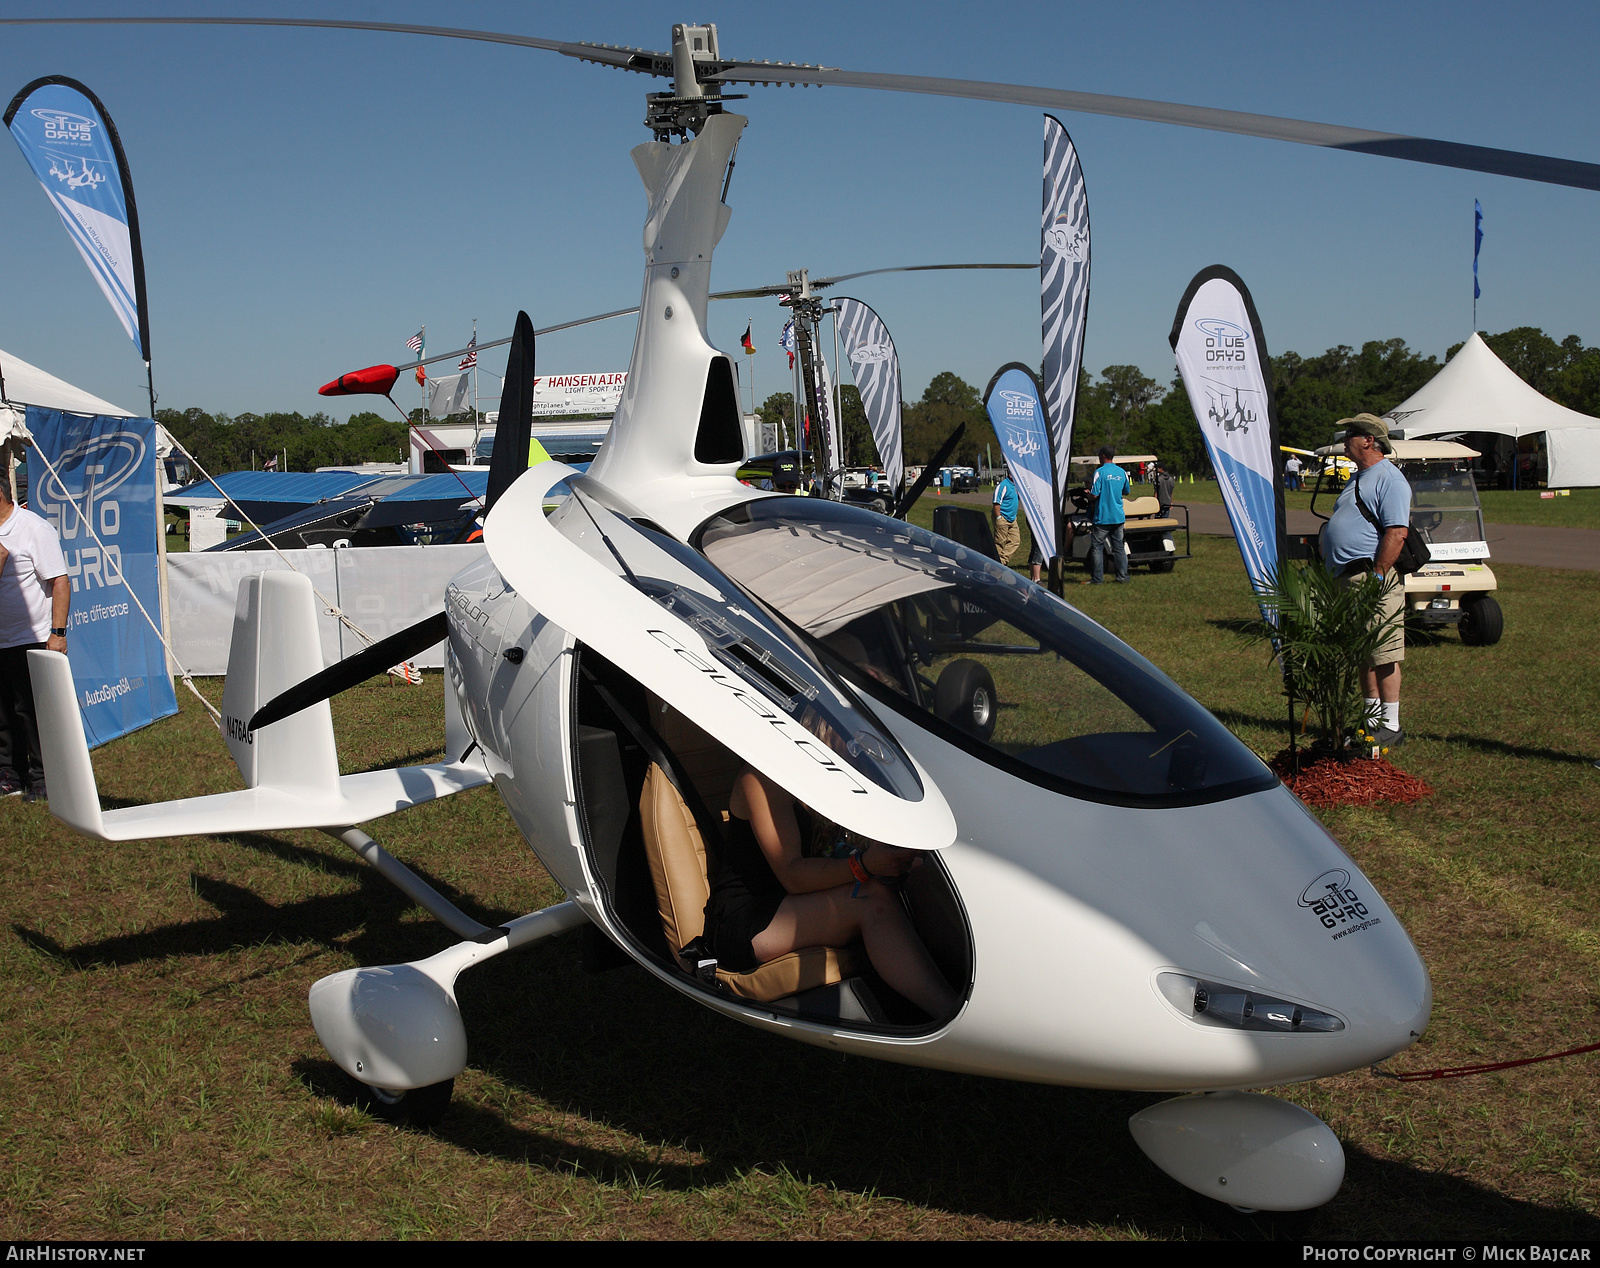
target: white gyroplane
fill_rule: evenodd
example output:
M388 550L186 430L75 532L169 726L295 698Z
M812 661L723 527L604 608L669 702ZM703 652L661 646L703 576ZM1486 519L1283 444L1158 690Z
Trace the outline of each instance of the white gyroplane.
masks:
M241 587L222 712L244 791L102 812L65 657L31 652L53 814L89 836L109 840L317 827L339 837L464 940L423 962L340 971L310 989L311 1019L330 1056L380 1105L422 1120L443 1110L468 1053L453 984L475 962L589 924L667 987L769 1033L861 1056L1011 1079L1175 1094L1133 1116L1130 1129L1147 1155L1185 1186L1235 1206L1292 1211L1324 1203L1338 1190L1345 1164L1335 1134L1305 1109L1249 1090L1329 1076L1381 1061L1418 1040L1432 1008L1428 972L1399 921L1357 865L1259 759L1158 669L1077 610L970 548L858 506L757 492L735 478L744 454L733 366L705 335L712 255L731 213L723 198L744 119L722 109L721 84L773 77L842 83L841 72L720 61L713 27L675 26L671 54L505 38L675 79L647 101L656 138L631 152L648 194L643 299L627 387L604 448L586 475L551 461L520 470L515 383L531 372L532 326L519 316L484 529L488 555L452 580L441 615L331 668L322 665L310 582L291 572L269 572ZM920 852L900 891L907 913L960 1002L948 1015L928 1016L884 986L858 947L810 947L739 974L703 954L706 853L718 850L733 775L748 764L805 806L818 836L889 843ZM488 930L462 914L356 827L382 815L490 782L568 901ZM446 762L339 777L327 696L447 636Z

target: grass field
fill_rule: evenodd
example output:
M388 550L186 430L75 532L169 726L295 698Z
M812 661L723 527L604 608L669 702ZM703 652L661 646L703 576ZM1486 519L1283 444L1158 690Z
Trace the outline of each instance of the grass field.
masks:
M1129 1114L1158 1097L1042 1087L888 1066L786 1043L710 1014L630 966L586 974L575 935L500 958L463 976L460 994L472 1052L450 1113L433 1133L387 1127L350 1107L342 1077L316 1043L304 1001L314 979L346 967L419 958L453 940L330 838L299 832L101 846L69 833L37 805L0 802L0 1013L5 1059L0 1065L0 1235L8 1238L321 1237L1199 1238L1238 1230L1149 1165L1124 1129ZM1424 1041L1391 1064L1407 1070L1537 1054L1600 1040L1600 680L1593 671L1592 632L1600 623L1600 574L1497 567L1508 631L1496 648L1464 648L1453 635L1408 651L1403 720L1412 741L1395 756L1438 791L1415 806L1328 812L1321 816L1399 913L1434 974L1435 1012ZM1458 1081L1402 1085L1362 1071L1283 1091L1330 1122L1348 1151L1345 1188L1309 1225L1317 1238L1600 1239L1600 1127L1593 1056ZM1230 540L1196 537L1196 558L1123 587L1072 587L1068 597L1154 659L1262 754L1283 744L1286 724L1271 669L1229 630L1249 610L1242 570ZM377 823L379 840L490 923L560 898L487 788ZM238 777L206 715L180 690L181 714L96 752L102 796L111 806L233 789ZM333 704L345 771L434 758L441 724L441 676L416 689L369 682Z

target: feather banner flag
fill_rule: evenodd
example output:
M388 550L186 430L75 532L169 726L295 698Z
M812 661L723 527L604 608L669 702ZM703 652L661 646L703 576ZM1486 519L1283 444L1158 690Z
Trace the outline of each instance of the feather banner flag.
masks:
M1218 265L1203 269L1191 282L1180 303L1169 338L1190 403L1201 429L1252 588L1257 590L1276 573L1284 553L1285 513L1278 421L1270 375L1270 361L1254 303L1242 280L1231 269Z
M852 371L885 475L892 489L900 490L903 478L903 452L901 382L897 353L893 341L879 315L866 304L856 299L845 297L835 301L841 346Z
M1064 509L1076 401L1086 323L1090 276L1090 229L1086 189L1078 156L1067 129L1055 118L1045 114L1040 260L1042 357L1041 372L1046 416L1054 458L1056 511Z
M63 76L51 76L28 83L12 100L3 118L111 307L148 366L150 359L148 309L137 211L126 156L114 125L98 98L83 84Z
M1029 367L1011 362L997 370L984 393L984 403L1021 502L1031 532L1045 560L1057 554L1056 520L1052 500L1054 487L1052 454L1042 398L1042 386Z

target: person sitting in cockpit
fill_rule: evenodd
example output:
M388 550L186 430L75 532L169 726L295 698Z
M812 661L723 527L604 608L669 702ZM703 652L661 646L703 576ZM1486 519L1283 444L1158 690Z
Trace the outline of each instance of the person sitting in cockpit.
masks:
M887 985L936 1019L952 1016L960 1000L938 970L891 886L917 861L917 853L876 842L846 858L804 858L794 799L787 793L748 766L738 775L732 791L725 843L712 862L705 928L706 942L722 966L743 973L793 951L812 946L844 947L860 938L872 965Z

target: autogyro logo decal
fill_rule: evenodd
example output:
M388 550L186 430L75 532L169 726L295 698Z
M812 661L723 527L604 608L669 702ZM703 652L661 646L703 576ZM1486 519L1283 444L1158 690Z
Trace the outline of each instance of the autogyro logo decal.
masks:
M72 112L40 107L32 109L31 114L42 121L44 139L51 141L86 146L93 144L93 131L98 123L94 120Z
M1350 873L1343 869L1335 869L1322 874L1307 886L1298 900L1298 905L1310 909L1325 929L1336 930L1332 936L1335 940L1381 923L1381 917L1373 916L1353 885Z
M1233 365L1241 366L1246 363L1245 345L1250 340L1250 332L1233 323L1216 317L1208 317L1195 320L1194 325L1204 337L1205 360L1208 365L1219 366Z
M851 355L851 359L856 362L864 363L887 362L893 354L890 345L882 341L874 343L863 343L855 348Z
M1035 400L1031 394L1012 390L1002 390L1000 394L1006 403L1005 410L1006 417L1026 418L1031 420L1035 414Z

